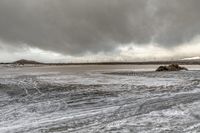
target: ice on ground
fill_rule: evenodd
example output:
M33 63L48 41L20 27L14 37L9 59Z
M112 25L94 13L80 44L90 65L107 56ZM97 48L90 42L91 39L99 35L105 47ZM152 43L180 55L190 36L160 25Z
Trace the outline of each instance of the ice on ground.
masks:
M200 71L197 70L193 71L172 72L166 73L149 71L145 71L118 70L104 70L80 71L81 68L75 68L66 68L68 71L58 68L35 68L33 70L22 68L18 69L2 68L5 70L0 70L0 133L7 133L64 133L68 132L81 133L107 132L111 133L126 132L135 133L133 132L149 133L172 132L200 132Z
M168 78L158 77L152 77L138 76L130 75L126 76L122 75L112 75L91 73L84 73L86 74L74 75L60 75L62 74L54 75L50 75L52 76L47 75L43 76L43 75L38 77L38 79L44 82L49 82L59 84L82 84L86 85L101 84L122 84L136 85L155 86L162 86L162 85L166 86L180 84L183 82L185 82L185 80L171 77L173 78L166 77Z

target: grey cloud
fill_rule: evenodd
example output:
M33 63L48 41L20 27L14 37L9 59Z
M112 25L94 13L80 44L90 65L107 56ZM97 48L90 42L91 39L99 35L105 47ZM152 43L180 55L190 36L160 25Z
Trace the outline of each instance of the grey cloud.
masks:
M153 41L160 44L161 46L172 47L190 40L200 33L200 18L199 9L200 1L198 0L0 0L0 39L7 42L15 46L25 43L31 46L53 51L60 52L67 54L75 55L87 52L112 51L116 47L120 45L125 45L132 42L139 44L146 44Z

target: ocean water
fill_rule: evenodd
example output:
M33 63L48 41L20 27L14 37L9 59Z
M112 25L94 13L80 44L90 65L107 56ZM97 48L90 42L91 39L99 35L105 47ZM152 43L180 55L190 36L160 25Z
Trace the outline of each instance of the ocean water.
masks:
M200 132L200 66L186 66L191 70L176 72L153 72L158 67L155 65L103 65L97 66L93 65L85 66L55 66L25 67L18 67L0 66L0 133L90 133L162 133L169 133Z

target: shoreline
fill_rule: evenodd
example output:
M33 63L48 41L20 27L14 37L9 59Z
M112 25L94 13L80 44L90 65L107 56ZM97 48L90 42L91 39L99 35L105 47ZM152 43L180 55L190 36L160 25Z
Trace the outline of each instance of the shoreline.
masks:
M6 63L0 63L0 65L15 65L19 66L28 65L45 65L49 66L54 65L58 66L69 65L163 65L172 64L187 65L200 65L200 61L149 61L147 62L102 62L86 63L36 63L30 64L32 63L26 63L22 65L23 64L9 63L10 62Z

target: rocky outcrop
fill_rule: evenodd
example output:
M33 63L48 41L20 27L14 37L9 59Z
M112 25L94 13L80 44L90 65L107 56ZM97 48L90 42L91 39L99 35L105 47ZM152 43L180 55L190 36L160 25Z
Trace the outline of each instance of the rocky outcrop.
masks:
M19 60L12 63L15 64L20 65L31 64L40 64L42 63L30 60L20 59L22 60Z
M156 69L156 71L176 71L185 70L189 70L187 68L179 66L178 64L172 64L168 66L161 66Z

